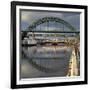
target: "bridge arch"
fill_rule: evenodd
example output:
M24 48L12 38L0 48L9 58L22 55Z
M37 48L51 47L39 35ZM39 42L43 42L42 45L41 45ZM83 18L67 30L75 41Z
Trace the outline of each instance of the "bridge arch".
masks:
M76 31L76 29L70 24L64 20L61 19L57 17L46 17L39 19L34 22L28 27L28 31L31 32L29 31L33 31L33 36L34 34L34 28L38 27L37 26L42 24L46 22L51 22L49 21L53 22L60 23L64 25L70 29L70 31ZM39 64L37 64L37 62L32 59L29 58L25 52L23 52L25 57L27 58L32 65L33 66L39 70L46 72L50 72L50 73L58 71L59 70L49 68ZM35 37L34 35L33 37ZM26 32L27 32L27 31L26 30ZM66 38L67 38L67 37L66 36ZM35 52L35 51L34 50L34 52Z
M76 29L70 24L66 21L57 17L45 17L40 19L39 19L33 22L33 23L27 28L31 31L39 25L44 23L47 22L53 22L60 23L64 25L70 29L70 31L76 31Z

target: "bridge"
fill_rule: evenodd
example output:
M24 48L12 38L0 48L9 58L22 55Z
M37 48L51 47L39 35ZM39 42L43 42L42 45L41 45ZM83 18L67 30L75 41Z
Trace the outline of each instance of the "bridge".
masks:
M56 48L57 47L64 48L62 47L69 48L67 47L71 48L70 47L72 48L72 53L74 53L73 57L71 54L71 56L70 63L73 62L71 63L73 64L69 64L69 68L68 68L68 64L66 65L68 69L69 69L71 70L68 70L67 76L78 76L79 74L79 59L76 58L79 56L80 39L80 35L79 37L80 31L78 31L70 24L64 20L61 19L56 17L45 17L40 19L39 19L35 21L25 30L21 31L22 47L35 47L33 46L39 47L37 46L46 47L52 47L52 46ZM43 65L43 62L41 66L41 64L37 64L37 62L31 59L30 62L33 66L42 71L47 72L54 72L58 70L57 68L57 70L55 69L53 70L49 68L47 68L48 66L47 67ZM25 54L27 53L23 52L26 58L30 59L30 57ZM77 71L76 69L72 69L73 68L77 68ZM33 51L36 52L36 51L37 50ZM73 66L74 65L76 66ZM60 71L60 68L59 69Z

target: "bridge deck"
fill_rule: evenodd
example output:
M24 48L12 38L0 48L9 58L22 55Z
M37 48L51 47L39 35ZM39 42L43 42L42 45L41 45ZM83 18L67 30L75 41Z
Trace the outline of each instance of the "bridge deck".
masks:
M36 30L38 31L32 30L34 31L27 30L29 31L20 31L23 32L28 32L41 33L80 33L80 31L44 31Z

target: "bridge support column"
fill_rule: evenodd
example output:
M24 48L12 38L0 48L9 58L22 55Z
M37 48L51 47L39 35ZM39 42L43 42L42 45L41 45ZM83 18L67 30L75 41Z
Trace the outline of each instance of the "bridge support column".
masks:
M75 48L73 48L72 53L69 64L69 68L67 76L78 76L78 67L77 56L75 52Z

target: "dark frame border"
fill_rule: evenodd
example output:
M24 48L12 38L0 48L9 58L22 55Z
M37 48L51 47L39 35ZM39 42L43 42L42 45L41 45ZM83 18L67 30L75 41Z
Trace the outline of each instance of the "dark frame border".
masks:
M38 3L30 2L26 2L12 1L11 4L11 87L12 89L17 88L24 88L39 87L44 87L55 86L59 86L74 85L87 84L88 82L88 74L87 70L88 72L87 68L88 66L87 62L88 64L87 58L88 60L87 56L88 58L88 53L87 49L88 45L87 38L88 40L87 36L88 30L87 26L88 28L88 22L87 24L88 20L87 22L88 16L88 8L87 6L79 5L74 5L64 4L60 4L44 3ZM48 7L63 8L71 8L80 9L84 9L85 12L84 13L85 20L84 20L85 22L84 23L85 27L84 30L85 28L84 33L85 36L84 41L85 39L84 46L84 51L85 49L84 56L85 54L84 63L85 67L84 68L85 72L84 73L84 81L80 81L68 82L64 82L52 83L36 84L29 84L17 85L16 82L16 72L17 74L16 67L16 47L17 49L16 44L16 7L17 5L28 6L33 6Z

